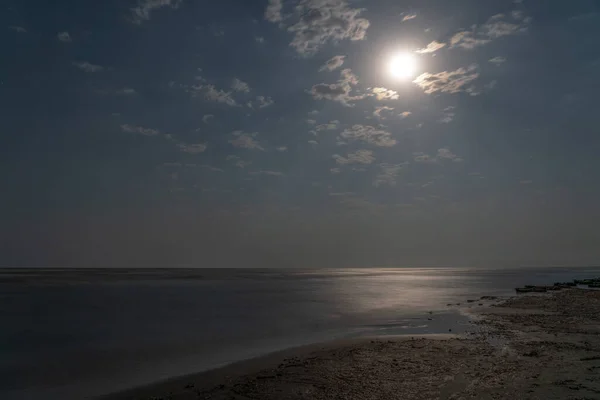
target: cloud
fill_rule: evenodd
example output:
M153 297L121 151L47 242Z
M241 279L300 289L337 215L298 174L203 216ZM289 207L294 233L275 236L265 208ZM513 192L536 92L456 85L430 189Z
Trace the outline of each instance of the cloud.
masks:
M161 133L157 130L149 128L144 128L140 126L137 126L128 124L124 124L120 126L123 132L134 133L140 134L146 136L155 136L160 134Z
M376 107L374 111L373 112L373 116L377 117L378 118L383 118L381 114L382 112L386 111L390 111L394 110L394 108L386 106L379 106L381 107Z
M373 182L374 187L379 187L385 185L392 187L392 186L396 186L396 180L397 176L400 171L407 163L395 164L390 164L384 163L379 165L381 169L379 174L378 174Z
M338 139L338 143L343 144L343 140L354 141L363 141L376 146L385 147L389 147L393 146L398 142L392 138L390 133L380 129L376 129L375 127L366 125L359 125L357 124L343 131Z
M199 84L186 89L192 94L192 96L196 97L203 94L205 99L209 101L221 103L234 107L238 105L234 98L231 96L231 92L227 92L221 89L216 88L213 84ZM200 81L204 81L203 77L198 77Z
M339 168L331 168L330 171L331 174L338 174L342 172L343 171Z
M506 62L506 58L499 56L493 58L488 60L491 63L497 65L504 64L502 63Z
M224 170L220 168L211 166L210 165L202 164L204 165L199 165L199 167L210 170L210 171L217 172L224 172Z
M439 42L435 41L430 42L425 48L423 48L416 50L416 53L421 54L433 53L434 52L446 46L446 43Z
M310 141L306 142L312 145L318 145L319 143L317 141L313 140L308 140Z
M357 194L354 192L331 192L330 191L329 196L336 197L340 197L353 196Z
M430 94L438 92L447 93L456 93L468 90L467 84L468 85L479 77L478 66L474 64L466 68L462 67L454 71L444 71L436 74L426 73L422 74L416 78L413 82L423 89L425 93Z
M231 133L236 137L228 142L235 147L248 149L253 150L259 150L264 151L264 148L253 138L259 134L255 133L249 134L241 131L235 131Z
M306 121L309 125L313 125L316 124L317 121L312 119L307 119Z
M203 123L207 124L208 123L210 119L214 118L214 115L212 114L205 114L202 118Z
M347 39L352 41L363 40L366 36L366 32L369 26L369 20L359 17L363 9L351 8L345 0L299 0L292 13L284 18L281 13L282 9L282 2L278 0L270 0L265 13L265 18L272 22L279 22L280 27L285 28L294 35L290 45L299 53L305 55L311 55L315 53L324 45L330 42L337 42Z
M274 104L274 102L271 97L259 96L256 97L256 102L259 108L264 108L268 107L273 104Z
M226 158L227 161L233 161L235 166L243 169L248 166L252 164L253 163L242 160L240 157L234 155L228 155Z
M364 98L364 95L351 96L352 86L357 85L358 83L358 78L354 75L350 69L345 69L341 71L341 76L337 83L333 84L328 84L322 83L314 85L309 92L316 100L325 99L339 102L346 106L350 107L354 106L348 102Z
M414 161L421 163L435 163L443 161L463 162L464 160L446 148L441 148L437 150L437 155L433 156L420 152L413 153Z
M125 96L134 95L138 93L132 88L125 87L125 88L120 89L115 92L118 95L127 95Z
M408 21L416 18L417 16L417 14L415 13L407 13L403 16L402 21L403 22Z
M264 14L265 19L271 22L279 22L283 20L281 13L283 7L282 0L270 0Z
M405 118L406 118L412 114L413 113L409 111L405 111L399 114L400 118L404 119Z
M375 157L373 157L373 152L369 150L359 150L354 153L347 154L347 157L343 157L335 153L332 157L336 160L336 163L341 165L356 164L370 164L375 161Z
M460 47L466 49L473 49L476 47L484 45L495 39L505 36L522 33L527 31L531 18L524 17L522 12L518 11L513 11L508 18L505 14L498 14L490 17L486 23L478 27L475 25L471 31L462 31L455 34L450 40L451 48Z
M237 78L235 78L232 83L231 86L232 89L238 92L243 92L247 93L251 90L250 89L249 85L245 82L244 82Z
M9 26L8 30L9 29L12 30L18 33L27 33L27 30L24 28L20 26Z
M327 130L335 130L339 128L340 121L338 120L332 120L325 124L316 125L315 129L318 133L319 132Z
M276 150L280 152L284 152L288 150L287 146L278 146L280 147L276 147Z
M151 12L160 8L168 6L174 9L177 9L183 0L138 0L138 6L131 9L132 18L132 22L136 24L140 24L150 19Z
M103 66L97 65L92 64L86 61L82 61L84 62L74 62L73 65L82 70L89 73L100 72L104 71L105 69Z
M281 177L285 175L281 172L268 170L261 170L257 171L249 172L250 175L261 175L274 176Z
M337 55L328 60L319 70L320 71L332 71L340 67L344 64L345 56Z
M66 32L61 32L57 34L57 39L62 42L71 42L72 40L69 33L65 31Z
M444 109L444 114L442 118L441 117L440 122L444 123L448 123L452 122L456 114L453 111L454 107L451 106Z
M376 96L377 100L395 100L399 98L399 94L396 91L382 87L376 87L372 89L372 93Z
M258 43L263 44L265 40L264 37L261 37L257 36L256 38L255 36L255 41Z
M207 149L207 145L202 143L197 143L199 144L178 144L179 149L183 152L191 154L197 154L202 153Z

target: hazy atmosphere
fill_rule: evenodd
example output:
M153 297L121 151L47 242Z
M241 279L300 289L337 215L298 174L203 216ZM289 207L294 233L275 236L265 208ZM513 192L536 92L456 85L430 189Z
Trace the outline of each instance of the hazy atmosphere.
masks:
M599 262L600 141L597 121L600 57L600 4L594 0L393 1L317 0L224 1L154 0L60 1L8 0L1 5L0 123L0 266L50 266L331 267L585 265Z

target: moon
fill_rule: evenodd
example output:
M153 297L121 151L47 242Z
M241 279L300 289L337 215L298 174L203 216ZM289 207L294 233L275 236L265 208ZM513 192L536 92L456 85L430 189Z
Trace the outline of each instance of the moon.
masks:
M406 80L411 78L415 75L417 68L417 61L414 55L407 53L403 53L395 55L391 58L388 67L389 72L391 76L397 79L402 80Z

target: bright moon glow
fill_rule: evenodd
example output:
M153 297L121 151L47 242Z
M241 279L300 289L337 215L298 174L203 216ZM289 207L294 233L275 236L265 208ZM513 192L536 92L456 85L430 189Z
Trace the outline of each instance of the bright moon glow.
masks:
M417 64L416 59L413 55L406 53L394 56L391 60L389 64L389 71L391 75L395 78L400 79L408 79L413 77L415 73L417 68Z

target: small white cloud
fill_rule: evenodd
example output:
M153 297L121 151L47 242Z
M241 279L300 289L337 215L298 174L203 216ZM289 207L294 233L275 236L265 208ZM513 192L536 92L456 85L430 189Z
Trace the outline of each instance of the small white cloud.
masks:
M136 24L140 24L145 21L150 20L150 16L151 12L160 8L168 6L174 9L177 9L183 0L138 0L138 6L131 9L132 18L132 22Z
M375 157L373 156L373 152L369 150L359 150L355 152L347 154L347 157L343 157L337 154L335 154L331 157L335 159L337 164L343 165L354 164L370 164L375 161Z
M432 53L446 46L446 43L439 42L435 41L430 42L425 48L423 48L416 50L416 53L423 54Z
M224 172L224 170L220 168L211 166L209 165L199 165L199 167L210 170L210 171L217 172Z
M372 89L372 93L376 96L377 100L395 100L399 98L399 94L396 91L382 87L376 87Z
M406 118L412 114L413 113L409 111L405 111L401 113L400 112L399 117L402 119Z
M403 15L402 22L403 22L411 20L416 18L417 16L417 14L415 13L406 13Z
M235 147L248 149L253 150L259 150L264 151L264 148L253 138L258 135L256 133L250 134L240 131L236 131L231 134L236 137L228 142Z
M132 88L125 87L116 91L117 96L118 95L122 95L129 96L137 94L137 92Z
M306 121L309 125L313 125L316 124L317 121L312 119L307 119Z
M214 118L214 115L212 114L205 114L202 118L203 123L207 124L208 123L210 119Z
M379 187L385 185L392 187L396 186L396 182L397 176L402 169L407 163L395 164L390 164L384 163L379 165L381 169L379 174L378 174L373 182L374 187Z
M319 143L317 141L313 140L309 140L308 143L312 145L318 145Z
M462 31L455 34L450 41L451 48L459 47L470 50L488 43L495 39L505 36L522 33L527 31L531 18L525 17L521 11L515 11L510 14L510 18L503 14L498 14L490 17L486 23L478 27L475 25L471 31Z
M328 84L322 83L315 85L314 84L309 92L314 97L312 98L319 100L324 99L339 102L346 106L350 107L354 106L349 102L365 98L364 95L351 96L352 87L358 84L358 77L349 69L345 69L341 71L341 76L337 83L333 84Z
M232 83L231 86L232 89L238 92L243 92L247 93L251 90L250 89L249 85L245 82L237 78L235 78Z
M140 126L137 126L128 124L124 124L120 126L123 132L134 133L135 133L147 136L155 136L160 134L161 133L157 130L149 128L144 128Z
M247 105L248 107L254 109L256 106L260 109L265 108L270 106L275 103L274 102L271 97L265 96L257 96L255 101L253 102L248 102Z
M332 120L325 124L321 124L316 126L315 128L316 132L319 132L327 130L335 130L339 128L340 122L341 121L336 120Z
M264 170L261 170L257 171L249 172L250 175L263 175L281 177L285 175L283 173L278 171Z
M350 128L344 130L340 135L340 139L351 141L362 141L376 146L385 147L389 147L394 146L397 142L391 135L389 132L376 128L372 126L355 124Z
M104 71L105 68L103 66L97 65L92 64L86 61L82 61L84 62L74 62L73 65L82 70L89 73L100 72Z
M438 92L447 93L456 93L468 90L468 85L479 77L478 69L478 65L472 65L466 68L462 68L452 71L445 71L433 74L429 73L424 73L418 76L413 82L423 89L425 93L430 94Z
M288 150L287 146L278 146L280 147L276 147L276 150L280 152L284 152Z
M320 71L332 71L340 67L344 64L345 56L339 55L337 55L328 60L319 70Z
M443 112L443 116L440 120L440 122L444 123L448 123L452 122L455 116L454 107L447 107Z
M202 143L197 143L199 144L179 144L178 146L181 151L186 153L193 154L197 154L202 153L207 149L207 145Z
M227 92L223 90L217 88L211 84L200 84L187 89L192 95L192 96L197 97L204 94L204 98L209 101L221 103L234 107L238 105L234 98L231 96L231 92Z
M434 156L429 155L421 152L413 153L414 159L415 162L424 163L436 163L446 161L461 162L465 161L463 159L455 154L447 148L441 148L437 150L437 154Z
M264 14L265 19L271 22L279 22L283 20L281 12L283 7L282 0L270 0Z
M331 174L338 174L342 172L343 171L339 168L331 168L330 171Z
M24 28L20 26L9 26L9 29L14 31L18 33L27 33L27 30Z
M497 65L497 66L502 64L506 62L506 58L499 56L498 56L489 60L490 63Z
M66 32L61 32L57 34L57 39L62 42L71 42L72 40L72 39L69 33L65 31Z
M242 160L240 157L234 155L228 155L226 158L227 161L232 161L236 167L244 169L246 167L252 164L253 163Z
M257 36L256 38L255 36L255 41L258 43L263 44L265 41L264 37Z
M374 116L378 118L385 118L381 116L382 112L388 112L394 110L394 108L393 107L383 106L379 106L378 108L377 106L373 112L373 116Z

